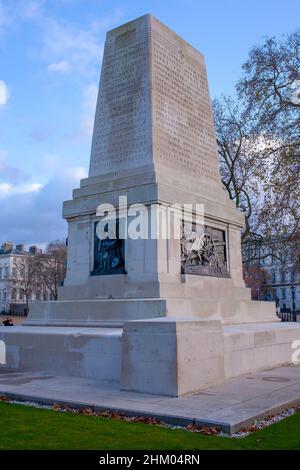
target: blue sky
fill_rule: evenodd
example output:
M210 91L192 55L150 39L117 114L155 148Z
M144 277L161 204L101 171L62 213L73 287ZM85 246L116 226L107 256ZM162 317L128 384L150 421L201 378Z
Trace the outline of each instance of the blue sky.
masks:
M93 117L106 31L146 13L152 13L205 55L212 97L233 92L235 83L241 74L241 66L247 57L250 47L261 42L265 36L279 36L299 28L300 0L161 0L0 0L0 201L1 205L0 242L7 239L28 244L44 244L51 240L64 237L66 233L66 224L61 218L62 201L70 198L72 188L77 187L80 179L86 175L89 161Z

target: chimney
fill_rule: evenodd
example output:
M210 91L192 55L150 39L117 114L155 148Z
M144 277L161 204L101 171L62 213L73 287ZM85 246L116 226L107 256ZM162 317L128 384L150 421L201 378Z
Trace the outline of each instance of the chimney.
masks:
M29 252L32 254L36 255L38 253L38 249L37 246L30 246L29 248Z
M29 247L29 252L34 255L39 255L43 253L42 249L37 247L37 246L34 245Z
M6 252L11 251L13 248L13 243L9 242L4 242L2 246L3 251Z
M18 251L23 253L25 250L24 244L18 244L17 243L16 248Z

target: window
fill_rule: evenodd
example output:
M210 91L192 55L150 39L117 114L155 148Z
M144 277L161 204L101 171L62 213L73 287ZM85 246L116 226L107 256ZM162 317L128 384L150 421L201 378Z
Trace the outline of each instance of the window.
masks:
M284 288L281 289L282 296L282 300L286 300L286 289Z
M22 300L23 302L24 298L24 293L21 289L19 292L19 300Z
M15 302L16 298L16 290L14 287L11 292L11 296L12 300L14 300Z
M0 267L0 279L2 279L2 267Z
M4 272L4 277L7 278L8 278L9 274L9 269L7 266L3 269L5 269Z

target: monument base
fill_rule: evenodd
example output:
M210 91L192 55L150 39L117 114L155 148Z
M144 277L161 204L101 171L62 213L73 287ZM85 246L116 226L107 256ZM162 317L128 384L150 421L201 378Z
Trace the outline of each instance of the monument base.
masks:
M17 327L0 327L0 339L4 341L6 346L6 365L0 365L0 369L14 369L20 371L40 372L47 375L72 376L86 378L92 378L96 380L110 380L119 381L121 364L121 344L122 330L115 328L95 328L39 327L15 326Z
M23 325L30 326L117 327L123 327L127 321L167 317L182 319L193 317L200 319L220 320L223 325L231 324L279 321L276 315L274 302L252 302L250 296L250 289L235 285L231 278L215 278L206 276L181 275L168 277L161 275L156 282L130 282L127 275L115 276L90 276L86 285L70 286L64 286L60 292L60 300L56 302L38 302L30 304L30 315ZM126 288L128 298L124 298L123 292Z
M226 379L262 369L279 366L291 362L293 340L300 339L300 325L280 323L276 316L274 302L251 302L249 289L234 284L230 278L216 278L187 275L176 276L168 282L163 275L155 282L141 284L141 293L160 293L161 297L133 298L137 284L129 282L127 276L92 276L86 286L78 287L79 295L83 295L85 289L89 290L88 295L101 291L99 297L92 300L67 299L54 302L38 302L30 305L30 314L23 326L12 328L0 328L0 338L6 343L7 355L6 368L39 372L49 375L71 376L117 381L121 389L168 396L178 396L199 391L223 383ZM126 283L128 298L111 298L112 293L117 294L115 283ZM61 292L66 298L74 293L74 287L65 287ZM107 298L102 298L101 290L97 288L102 282L107 289Z
M19 326L12 328L0 327L0 339L6 343L6 365L0 365L0 369L14 369L20 371L40 372L47 375L71 376L118 382L121 389L160 395L179 396L200 391L222 383L227 379L248 373L271 368L291 363L293 341L300 339L300 325L296 323L256 323L225 326L218 320L195 318L178 318L166 317L125 322L124 328L95 328Z
M122 327L129 321L143 319L166 317L172 317L184 320L185 318L194 317L200 319L219 319L223 325L234 324L263 322L279 322L278 318L274 314L274 304L269 302L255 302L245 299L223 299L215 300L191 298L170 298L166 299L158 298L150 299L123 299L87 301L83 300L48 302L34 304L29 317L24 323L25 326L46 326L97 327Z
M244 374L275 367L290 363L293 350L291 346L293 341L300 338L300 325L295 324L273 323L262 324L258 323L229 326L222 326L220 322L203 320L192 318L184 320L168 318L130 322L125 325L122 343L121 389L163 395L178 396L195 392L224 383L224 380Z

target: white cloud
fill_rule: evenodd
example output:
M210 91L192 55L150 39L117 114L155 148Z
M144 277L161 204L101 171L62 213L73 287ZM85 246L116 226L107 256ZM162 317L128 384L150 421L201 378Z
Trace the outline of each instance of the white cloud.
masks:
M47 243L52 240L65 238L67 234L67 224L61 217L62 202L71 198L72 190L74 187L78 186L80 178L86 176L86 172L84 168L78 167L71 167L66 170L62 170L51 177L47 183L40 187L35 186L35 183L22 188L28 191L22 193L6 188L9 193L4 196L6 204L2 204L1 213L1 236L2 240L9 239L27 244L33 244L42 245ZM5 186L1 189L5 190Z
M24 187L22 191L23 193L34 192L39 191L44 185L40 183L32 183L32 184L25 186Z
M19 184L23 184L28 181L28 174L23 170L14 166L9 163L9 155L7 151L0 149L0 184L5 184L6 183L14 185Z
M66 175L71 179L78 183L80 179L86 178L87 176L87 172L86 168L82 167L75 167L66 170Z
M86 169L83 167L74 165L74 161L71 157L67 156L62 157L62 155L54 154L49 153L42 156L37 163L35 170L35 175L38 175L37 179L44 182L58 178L58 174L59 176L74 180L74 184L78 184L80 179L87 177Z
M50 59L53 64L61 64L67 60L69 67L76 71L77 73L85 76L91 74L98 73L99 63L103 50L103 46L99 34L97 34L91 29L83 29L71 23L64 23L56 19L47 17L39 23L43 31L43 46L42 53L45 60Z
M39 39L39 49L42 59L51 65L63 63L67 59L71 69L84 76L98 74L100 62L103 52L103 47L104 35L108 29L118 25L122 19L123 13L120 8L115 8L108 14L92 21L87 26L81 26L76 23L66 20L54 15L50 8L50 1L40 0L14 0L11 2L7 2L0 0L0 32L21 22L30 22L40 30ZM56 71L65 71L66 64L60 66L65 70L53 70Z
M99 71L100 60L103 54L104 42L104 35L106 31L116 26L121 22L123 15L123 11L119 8L113 9L110 13L91 22L85 27L80 26L76 23L63 20L48 13L49 10L43 9L43 4L47 4L42 0L32 0L29 2L21 2L19 16L21 20L30 20L41 29L41 51L43 59L50 63L47 70L58 72L67 72L71 69L81 75L85 76L98 75Z
M33 183L26 185L13 185L9 183L0 183L0 199L6 198L6 197L14 195L25 195L29 193L39 192L38 191L43 188L43 184L39 183Z
M48 65L47 70L50 72L67 73L71 70L71 66L68 60L62 60L62 61L54 62Z
M32 20L42 16L42 7L46 1L42 0L0 0L0 32L7 32L10 28L15 26L18 21L27 20Z
M4 81L2 80L0 80L0 105L5 105L7 103L8 97L9 96L7 87Z
M10 184L6 183L0 183L0 198L1 196L2 195L9 194L9 193L11 190L12 186Z

